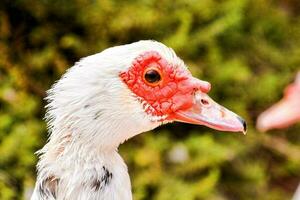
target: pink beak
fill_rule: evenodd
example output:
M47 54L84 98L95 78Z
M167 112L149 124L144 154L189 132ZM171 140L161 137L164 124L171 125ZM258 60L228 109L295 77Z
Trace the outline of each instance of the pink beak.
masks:
M175 113L174 120L176 121L200 125L204 125L211 128L222 131L241 132L246 133L246 122L239 116L227 109L213 101L207 94L200 91L197 91L193 96L193 103L191 107L185 110L180 110Z
M257 122L257 126L258 130L262 131L266 131L272 129L278 129L285 128L295 123L300 121L300 72L298 72L295 82L289 85L285 90L284 98L270 108L265 111L258 117Z
M266 131L272 129L278 129L285 128L299 121L300 121L300 116L299 112L300 112L298 103L300 102L294 101L281 100L281 101L277 103L270 108L266 111L261 114L257 120L257 126L258 130L262 131Z

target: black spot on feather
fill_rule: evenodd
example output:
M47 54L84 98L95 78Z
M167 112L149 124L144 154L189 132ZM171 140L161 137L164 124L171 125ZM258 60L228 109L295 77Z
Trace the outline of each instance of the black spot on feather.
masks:
M98 119L101 115L102 114L102 110L100 110L96 112L94 116L94 120Z
M92 189L93 187L95 191L99 191L97 190L102 189L101 186L101 181L97 179L95 179L92 184Z
M103 173L100 179L97 178L92 181L91 187L96 191L101 190L105 188L105 186L109 185L110 181L111 182L113 175L104 165L102 168L103 169Z
M59 179L57 177L53 176L50 176L42 180L38 186L37 191L41 199L51 199L56 198L57 187L59 182Z
M108 185L110 182L112 178L113 174L104 166L103 165L104 175L101 180L104 181L105 185Z

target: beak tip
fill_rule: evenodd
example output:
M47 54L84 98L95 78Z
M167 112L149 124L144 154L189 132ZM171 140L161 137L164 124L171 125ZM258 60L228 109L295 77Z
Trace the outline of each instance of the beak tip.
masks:
M243 126L243 130L244 136L246 134L247 130L247 125L245 120L239 116L237 116L238 120L240 121Z

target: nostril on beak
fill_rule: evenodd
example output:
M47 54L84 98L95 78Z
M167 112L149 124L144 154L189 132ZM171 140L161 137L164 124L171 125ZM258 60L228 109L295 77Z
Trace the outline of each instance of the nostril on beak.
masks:
M247 130L247 125L245 120L239 116L237 116L238 120L242 123L244 131L245 134Z
M209 105L209 101L205 99L201 99L201 104L206 106Z

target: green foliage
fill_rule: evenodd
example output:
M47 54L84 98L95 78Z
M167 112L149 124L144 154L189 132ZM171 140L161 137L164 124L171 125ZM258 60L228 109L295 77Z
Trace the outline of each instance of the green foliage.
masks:
M23 199L33 186L35 179L35 167L37 159L33 153L45 144L47 136L45 124L43 120L45 91L63 74L65 70L80 58L100 51L110 46L128 43L144 39L153 39L163 42L174 49L186 62L195 76L211 82L213 86L210 95L220 103L230 108L246 118L250 127L247 136L221 133L203 127L181 124L170 124L148 133L139 136L122 145L120 151L128 164L132 180L134 198L138 200L147 199L167 200L212 199L220 200L231 199L247 200L252 199L269 200L290 198L300 179L300 126L268 134L258 133L254 128L255 119L260 112L281 97L281 92L300 66L300 3L295 0L200 0L153 0L131 1L103 0L86 1L80 0L36 0L2 0L0 7L0 200ZM178 160L171 159L174 151L180 154L184 159Z

